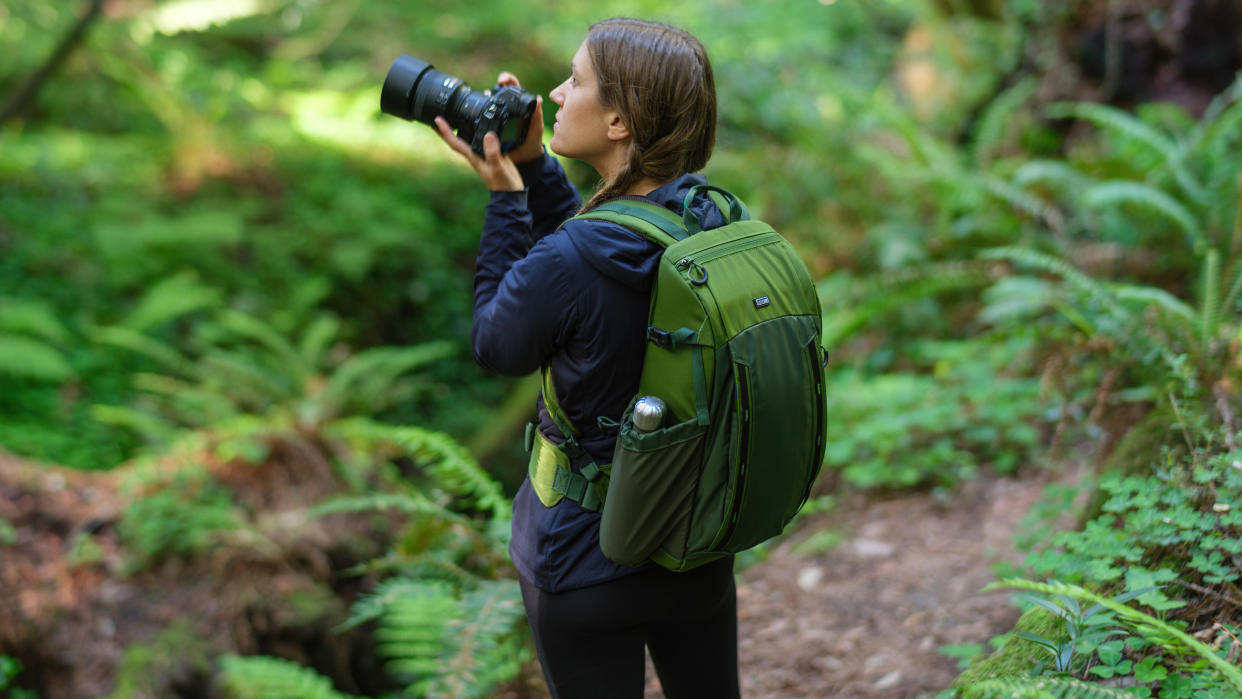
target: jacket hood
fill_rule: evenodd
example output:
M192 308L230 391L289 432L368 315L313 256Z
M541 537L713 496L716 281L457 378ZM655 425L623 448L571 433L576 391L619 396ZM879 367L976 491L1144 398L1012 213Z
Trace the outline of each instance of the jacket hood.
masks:
M598 272L631 288L644 289L649 288L663 248L637 233L617 224L600 221L570 221L564 226L578 252ZM684 212L684 200L690 189L697 185L706 184L706 178L699 174L686 174L648 193L644 197L680 215ZM708 230L725 224L724 217L707 193L699 191L691 202L690 208L699 218L703 229Z

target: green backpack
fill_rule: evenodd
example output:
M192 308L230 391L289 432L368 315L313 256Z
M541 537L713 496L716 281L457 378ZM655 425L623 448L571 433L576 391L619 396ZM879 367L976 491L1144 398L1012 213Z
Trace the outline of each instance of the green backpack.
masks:
M607 558L633 566L651 560L679 572L746 549L780 533L805 502L822 463L825 431L824 351L820 343L822 322L819 300L808 271L793 247L767 224L752 219L740 201L721 188L700 184L687 194L683 217L656 204L634 199L612 201L576 217L616 222L665 247L652 293L647 343L638 394L622 418L612 464L572 467L584 454L577 442L578 433L557 404L549 372L544 370L544 401L566 441L556 445L535 430L528 432L531 483L547 507L568 496L588 510L602 510L600 545ZM727 216L727 225L704 232L689 205L696 192L705 189ZM642 396L657 396L666 406L663 425L647 432L634 427L633 404Z

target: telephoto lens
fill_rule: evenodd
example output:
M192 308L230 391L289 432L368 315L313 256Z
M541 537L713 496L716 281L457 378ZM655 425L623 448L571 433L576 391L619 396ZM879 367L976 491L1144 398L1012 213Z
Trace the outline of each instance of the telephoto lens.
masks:
M393 62L382 87L380 107L383 113L411 121L417 121L433 127L437 116L443 116L459 137L470 143L473 151L483 156L483 136L491 130L498 134L502 152L508 152L524 142L536 104L534 95L512 86L495 86L490 94L474 92L462 79L435 69L430 63L404 53Z

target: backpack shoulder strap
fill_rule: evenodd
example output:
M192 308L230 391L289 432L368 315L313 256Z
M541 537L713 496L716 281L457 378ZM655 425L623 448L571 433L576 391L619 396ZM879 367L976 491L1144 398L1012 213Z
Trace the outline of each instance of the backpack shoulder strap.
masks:
M602 220L616 223L642 234L650 240L666 248L690 235L681 218L673 212L655 203L630 199L610 201L570 219L581 219Z

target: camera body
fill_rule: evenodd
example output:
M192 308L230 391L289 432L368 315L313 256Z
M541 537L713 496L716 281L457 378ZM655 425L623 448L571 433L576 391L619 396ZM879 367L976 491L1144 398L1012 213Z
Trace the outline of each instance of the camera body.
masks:
M410 121L417 121L433 126L435 116L443 116L459 137L468 142L475 153L483 156L483 136L490 131L498 133L502 153L506 153L524 143L536 105L536 96L514 86L494 86L489 94L472 91L461 79L437 70L429 63L404 53L393 62L381 90L381 112Z

